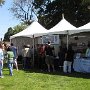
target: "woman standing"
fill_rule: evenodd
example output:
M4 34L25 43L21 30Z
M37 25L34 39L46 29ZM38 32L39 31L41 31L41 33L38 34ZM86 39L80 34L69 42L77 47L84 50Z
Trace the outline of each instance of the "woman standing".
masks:
M4 55L3 54L2 43L0 43L0 78L3 78L3 72L2 74L3 65Z

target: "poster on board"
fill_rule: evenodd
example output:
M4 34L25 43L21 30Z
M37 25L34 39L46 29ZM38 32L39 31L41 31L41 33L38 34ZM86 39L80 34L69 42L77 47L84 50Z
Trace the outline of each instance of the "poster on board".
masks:
M51 44L60 44L60 42L59 35L44 35L46 36L42 36L42 44L47 44L49 40L50 42L51 40Z

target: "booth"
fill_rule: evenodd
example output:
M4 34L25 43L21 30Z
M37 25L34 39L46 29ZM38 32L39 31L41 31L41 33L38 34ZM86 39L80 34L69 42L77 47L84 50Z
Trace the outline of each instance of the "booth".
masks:
M20 53L23 47L23 45L25 45L29 44L34 47L35 43L38 44L37 42L38 42L37 38L43 36L43 35L47 35L47 29L46 29L36 21L32 22L32 24L22 31L12 36L10 36L10 40L17 48L18 46L18 50Z

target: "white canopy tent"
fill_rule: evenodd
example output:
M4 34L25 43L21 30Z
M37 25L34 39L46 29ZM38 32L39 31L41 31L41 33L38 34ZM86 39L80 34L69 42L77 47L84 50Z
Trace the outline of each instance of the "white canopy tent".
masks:
M33 23L24 30L10 37L10 39L12 39L16 37L20 37L20 36L33 38L34 37L32 36L37 37L41 36L46 35L47 31L45 28L36 21L33 22Z
M87 24L78 28L77 28L69 23L68 21L64 19L64 16L63 19L55 26L48 31L49 34L66 34L67 36L67 49L68 47L68 42L69 38L68 40L68 35L74 34L82 32L86 32L90 31L90 23Z
M76 29L80 32L90 32L90 22L86 24Z
M69 33L69 30L76 30L76 27L72 25L66 20L63 18L59 23L48 31L50 35L51 34L67 34L67 30Z
M48 31L50 34L68 34L69 35L82 32L86 32L90 31L90 23L87 24L78 28L77 28L71 24L64 18L64 14L62 14L62 20L55 26Z
M78 28L78 29L82 29L83 31L83 28L85 32L85 30L90 31L90 22L86 24Z
M69 35L77 33L85 32L89 32L90 30L90 21L89 23L75 29L69 30L68 29L68 33Z
M76 27L70 24L68 21L64 19L64 16L63 19L55 26L48 31L49 34L66 34L67 35L67 48L68 48L68 35L69 35L69 31L72 31L73 32L73 29L74 31L76 30ZM76 32L75 33L76 33Z
M20 37L29 37L33 39L33 43L32 41L33 45L33 67L34 65L34 39L35 37L39 37L47 34L48 33L46 29L36 21L33 22L33 23L24 30L10 37L11 41L13 38Z

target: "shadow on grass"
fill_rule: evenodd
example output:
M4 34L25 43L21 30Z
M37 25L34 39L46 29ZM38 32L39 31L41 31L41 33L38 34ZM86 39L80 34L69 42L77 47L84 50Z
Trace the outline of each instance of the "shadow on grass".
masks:
M65 76L69 77L82 78L90 79L90 73L84 73L74 72L74 71L71 73L63 73L62 69L59 69L54 72L48 72L47 70L43 71L41 71L38 69L31 69L27 70L24 70L26 74L27 73L40 73L54 75ZM10 70L6 69L7 67L8 69L7 64L4 64L4 68L3 71L8 71ZM19 67L19 70L23 70L22 67ZM8 75L7 73L6 75Z
M25 70L26 73L40 73L53 75L57 75L70 77L81 78L83 78L90 79L90 73L84 73L74 72L74 71L71 73L64 73L61 71L49 72L45 71L41 71L37 69L28 69L30 70Z

